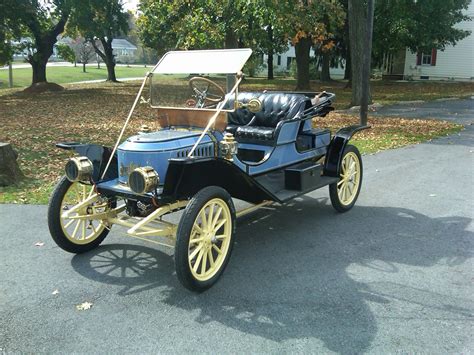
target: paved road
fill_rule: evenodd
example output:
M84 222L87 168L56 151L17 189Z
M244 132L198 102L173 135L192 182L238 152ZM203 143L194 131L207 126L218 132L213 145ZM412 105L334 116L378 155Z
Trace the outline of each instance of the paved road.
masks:
M464 124L474 124L474 96L470 98L452 100L440 100L424 102L417 102L394 105L389 106L385 106L377 110L377 112L371 113L375 116L388 116L412 118L427 118L442 119L456 122Z
M50 239L46 224L46 206L0 206L0 351L64 353L73 352L179 352L234 353L238 352L361 353L413 352L428 353L468 353L474 351L473 223L474 131L470 125L467 130L456 136L364 157L364 186L356 207L347 214L336 214L329 205L327 189L312 193L286 206L262 210L238 221L237 243L225 274L216 286L204 294L196 295L182 289L175 276L170 252L124 236L124 231L116 227L101 247L85 255L73 256L57 248ZM93 302L93 307L87 311L78 312L74 306L85 301ZM45 242L43 247L34 246L38 242Z

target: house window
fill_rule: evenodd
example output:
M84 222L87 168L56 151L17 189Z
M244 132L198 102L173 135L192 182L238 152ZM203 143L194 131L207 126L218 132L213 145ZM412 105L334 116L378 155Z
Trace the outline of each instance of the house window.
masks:
M437 56L437 51L434 47L431 52L430 54L418 52L417 54L416 63L417 66L423 65L424 66L436 66Z
M279 54L277 57L277 65L280 66L281 64L281 57Z
M287 62L286 64L287 70L290 70L292 61L293 59L293 57L287 57Z
M432 58L431 54L424 54L423 52L422 57L422 65L431 65L432 63Z

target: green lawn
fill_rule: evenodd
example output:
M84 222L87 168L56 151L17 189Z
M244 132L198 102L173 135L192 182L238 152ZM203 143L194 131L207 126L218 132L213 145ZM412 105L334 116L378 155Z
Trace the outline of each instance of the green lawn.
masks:
M87 73L82 73L82 65L78 64L78 67L47 67L47 81L62 84L90 80L107 79L107 71L105 65L101 63L101 68L97 69L96 64L86 67ZM14 68L13 73L14 87L25 87L31 85L32 76L32 72L31 68ZM117 78L142 77L153 67L132 67L116 66L116 74ZM8 88L8 70L1 69L0 72L0 89Z

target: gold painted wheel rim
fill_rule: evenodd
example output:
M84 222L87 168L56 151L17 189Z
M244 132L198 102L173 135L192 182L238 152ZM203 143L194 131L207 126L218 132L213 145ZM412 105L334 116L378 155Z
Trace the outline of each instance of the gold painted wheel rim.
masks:
M340 180L337 184L337 189L338 197L341 203L346 206L351 204L354 200L357 194L360 182L360 162L358 156L353 152L348 152L344 157L342 161L341 168Z
M106 211L107 205L105 204L93 204L79 210L69 218L62 218L62 213L73 207L77 204L83 201L88 197L90 187L76 182L77 183L72 183L66 192L61 203L60 216L60 222L63 233L68 240L75 244L82 245L87 244L97 239L106 227L102 220L88 219L75 219L77 216L102 212Z
M192 227L188 248L188 262L190 270L194 278L200 281L206 281L212 278L221 268L226 258L230 245L232 230L232 222L230 210L226 202L219 198L215 198L207 202L200 211Z

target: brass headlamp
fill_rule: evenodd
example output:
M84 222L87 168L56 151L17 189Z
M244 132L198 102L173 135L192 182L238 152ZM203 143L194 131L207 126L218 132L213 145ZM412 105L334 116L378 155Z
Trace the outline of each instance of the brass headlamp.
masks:
M72 182L76 182L80 181L84 182L88 182L92 176L93 170L93 164L87 157L81 156L79 157L73 157L66 163L65 170L66 177Z
M140 167L133 170L130 174L128 178L128 185L132 191L138 194L143 194L154 191L157 187L159 183L159 176L157 172L150 166Z

